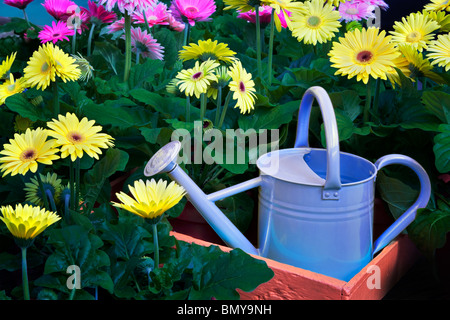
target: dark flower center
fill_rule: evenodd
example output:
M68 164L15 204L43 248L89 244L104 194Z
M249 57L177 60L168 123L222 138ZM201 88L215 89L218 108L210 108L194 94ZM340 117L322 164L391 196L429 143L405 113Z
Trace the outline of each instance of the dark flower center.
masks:
M241 92L245 92L246 90L245 85L241 80L239 84L239 89Z
M197 80L203 75L203 72L199 71L201 72L198 72L192 75L192 79Z
M35 150L33 149L30 149L26 150L20 155L20 159L23 161L31 161L35 159L37 155Z
M84 138L80 133L76 132L71 132L73 133L69 133L68 138L72 143L78 143L84 140Z
M373 57L373 53L369 51L365 50L358 53L356 58L358 61L359 62L363 63L367 63L371 61Z

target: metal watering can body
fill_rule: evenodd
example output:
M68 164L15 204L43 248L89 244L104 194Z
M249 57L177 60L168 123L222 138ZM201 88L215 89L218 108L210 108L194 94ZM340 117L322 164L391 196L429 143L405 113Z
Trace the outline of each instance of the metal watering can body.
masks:
M414 220L417 209L427 206L431 192L430 181L424 169L414 160L406 156L395 154L382 157L374 164L367 160L356 155L340 152L337 126L333 107L326 91L320 87L312 87L305 92L300 105L296 140L294 148L273 151L261 156L256 162L261 176L208 195L204 193L175 162L180 149L180 141L174 141L165 146L154 155L145 168L145 176L151 176L160 172L167 172L170 177L186 189L186 196L227 245L234 248L240 248L248 253L261 256L346 281L350 279L372 260L373 256L390 242ZM376 174L381 168L391 164L401 164L409 167L417 174L421 185L420 193L415 203L400 217L373 243L373 209ZM217 207L214 202L233 195L257 187L259 188L258 249L254 247ZM314 99L318 101L324 121L327 149L308 148L309 117Z

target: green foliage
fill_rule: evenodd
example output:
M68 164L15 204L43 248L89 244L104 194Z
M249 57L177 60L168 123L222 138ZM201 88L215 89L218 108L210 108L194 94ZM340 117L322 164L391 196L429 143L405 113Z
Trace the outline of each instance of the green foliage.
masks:
M142 219L111 207L111 191L128 191L125 186L143 177L143 168L151 156L170 140L175 129L183 129L193 135L195 128L194 121L200 118L200 100L192 96L189 101L176 88L165 90L181 69L191 68L195 62L191 60L183 62L178 58L185 34L160 25L152 27L152 35L164 48L164 61L140 57L137 62L134 54L129 78L124 82L125 51L121 31L110 35L105 26L95 29L92 55L85 57L94 69L92 78L86 81L58 82L61 113L72 112L92 120L113 137L115 146L101 154L98 161L84 156L81 162L81 212L70 211L61 223L42 235L30 252L30 264L38 276L31 280L37 299L93 299L98 289L117 299L238 299L236 287L246 291L271 278L273 273L265 264L237 250L226 253L215 247L206 248L177 241L170 235L170 226L166 220L158 225L161 253L161 269L154 266L152 229ZM272 70L269 74L269 45L270 26L262 26L262 76L258 76L256 50L256 32L254 24L238 19L235 10L223 10L223 2L216 1L217 9L212 22L198 22L190 31L189 43L210 39L227 44L251 75L257 89L254 110L242 115L231 98L222 127L214 121L229 91L225 87L221 103L211 97L207 99L205 116L218 130L279 130L279 148L292 148L296 135L298 110L304 91L313 86L321 86L328 92L334 107L341 151L352 153L374 162L381 156L392 153L405 154L417 160L426 170L432 182L433 193L428 207L420 211L408 231L409 235L427 255L432 256L436 248L442 247L449 229L448 204L443 199L450 193L449 184L441 181L450 171L450 78L442 67L433 66L433 71L443 79L438 83L421 75L411 80L397 69L401 81L393 86L389 80L372 80L366 85L356 80L336 75L328 56L333 41L314 46L299 42L287 28L274 33ZM45 127L46 122L54 118L53 109L54 99L51 87L44 91L30 88L25 92L8 97L0 113L0 140L4 145L18 131L12 126L18 116L30 119L32 127ZM213 192L256 176L258 170L250 160L258 152L244 147L244 163L188 164L181 166L205 192ZM419 189L416 177L406 170L388 167L377 174L377 195L383 199L394 217L398 218L415 199ZM0 26L0 33L12 31L15 35L0 38L0 61L13 52L19 52L11 71L22 75L29 58L41 43L37 37L40 27L15 17L10 22ZM246 230L253 216L254 202L247 194L239 194L216 203L240 230ZM29 173L25 176L5 176L0 181L0 205L25 202L23 188L33 175ZM312 147L326 148L323 119L315 102L311 113L309 142ZM20 268L20 258L15 250L0 251L0 271L13 272ZM39 166L42 173L55 172L66 186L69 179L69 163L67 159L55 161L53 166ZM82 289L71 292L66 288L67 265L80 265ZM122 190L112 190L109 182L133 169ZM365 21L344 24L333 42L348 31L365 27ZM203 148L218 159L225 159L226 154L213 149L211 141L201 141ZM83 56L87 51L87 36L85 32L77 37L77 49ZM20 289L4 290L0 286L0 299L16 298ZM184 200L166 214L171 217L179 215L185 204ZM243 140L234 139L230 148L237 154ZM67 53L71 53L71 43L62 41L57 44ZM58 203L58 213L65 216L63 204ZM5 228L0 228L1 234L11 241Z

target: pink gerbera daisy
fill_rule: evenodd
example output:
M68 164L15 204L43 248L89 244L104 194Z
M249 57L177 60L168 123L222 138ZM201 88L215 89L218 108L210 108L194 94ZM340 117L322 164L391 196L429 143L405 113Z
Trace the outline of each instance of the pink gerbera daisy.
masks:
M39 31L38 37L41 41L41 43L45 43L51 41L54 43L65 40L69 41L69 38L66 36L73 36L74 32L73 28L72 30L68 28L66 23L62 21L57 21L59 22L52 21L52 26L44 26L43 30Z
M87 20L96 25L100 25L103 23L110 23L116 20L118 18L117 17L116 13L109 11L106 10L102 5L98 5L94 2L90 0L88 2L88 9L81 7L81 11L85 13L87 17L86 21Z
M180 21L187 22L192 26L194 26L196 21L209 21L211 20L210 16L215 12L216 6L214 0L172 0L170 9L173 15L176 19Z
M139 24L145 24L144 13L150 27L157 25L169 25L168 18L168 9L166 4L160 2L156 2L151 6L141 12L137 11L132 15L133 21Z
M361 1L348 1L339 5L339 13L344 21L348 22L351 21L358 21L363 19L374 18L373 11L374 7L368 4Z
M101 5L105 5L105 6L108 11L112 11L116 4L121 13L125 13L126 10L130 15L136 10L140 12L141 12L149 6L150 6L157 0L99 0L99 4Z
M272 7L268 6L260 6L259 9L260 23L263 24L267 24L271 22ZM256 17L255 10L249 10L251 11L244 12L240 12L237 17L248 21L255 24L256 22ZM281 12L278 15L282 27L286 29L287 25L283 12L279 11ZM290 11L289 13L286 9L286 13L290 16Z
M32 2L34 0L4 0L4 3L7 5L15 7L22 10L26 8L28 4Z
M117 32L123 30L124 30L125 22L125 18L122 17L121 19L116 21L108 26L107 27L108 32L111 33Z
M147 57L152 59L156 59L163 60L163 56L164 48L153 38L151 34L147 34L147 30L143 31L138 27L136 28L131 28L131 41L132 51L139 56ZM125 38L124 34L121 38Z
M74 13L76 8L78 7L73 1L69 0L44 0L46 1L42 4L48 13L57 20L61 20L65 21Z
M372 6L379 7L385 10L389 8L388 4L383 0L355 0L355 2L363 2L367 4Z
M170 28L178 32L183 32L185 27L185 24L175 19L175 18L169 11L167 18L168 23Z

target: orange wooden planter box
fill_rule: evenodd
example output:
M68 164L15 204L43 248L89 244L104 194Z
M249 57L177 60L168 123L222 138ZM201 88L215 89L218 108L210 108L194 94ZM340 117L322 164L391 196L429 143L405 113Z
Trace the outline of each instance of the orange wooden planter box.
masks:
M261 285L251 292L239 291L242 300L377 300L382 299L397 282L412 266L420 256L420 252L406 235L400 235L397 239L384 248L369 264L348 282L337 279L261 257L255 256L255 258L264 260L274 272L274 277L269 281ZM175 232L171 232L177 239L185 242L208 246L215 244ZM219 246L222 250L227 251L232 250L228 247ZM380 276L378 281L374 281L376 271ZM379 288L373 286L379 283Z

